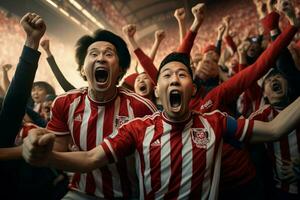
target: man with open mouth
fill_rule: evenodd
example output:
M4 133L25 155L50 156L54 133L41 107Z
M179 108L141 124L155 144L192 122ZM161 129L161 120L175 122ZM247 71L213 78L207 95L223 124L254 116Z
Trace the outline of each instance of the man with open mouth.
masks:
M87 81L89 87L73 90L57 97L53 104L52 112L52 116L48 124L47 129L53 132L57 135L54 147L55 151L68 151L68 146L70 143L75 145L76 149L83 151L92 149L99 145L105 137L113 137L119 126L131 119L154 113L156 109L152 102L139 96L132 92L117 86L118 82L126 72L130 65L130 55L126 44L122 38L107 30L96 30L93 35L85 35L78 40L76 46L76 59L81 76ZM88 173L75 173L70 184L70 190L64 198L79 199L89 199L93 198L108 199L122 199L137 198L138 194L137 187L137 181L134 169L134 162L133 157L129 158L125 157L116 164L110 165L105 167L96 169Z
M140 183L140 199L216 199L218 194L218 186L220 166L222 139L226 137L242 142L263 142L276 140L288 132L300 122L300 115L298 111L300 107L300 97L283 111L271 122L263 122L244 119L236 120L226 114L216 111L206 114L195 113L189 109L189 102L196 89L192 79L189 56L182 53L170 53L162 62L159 69L157 85L155 89L155 95L161 100L164 110L142 118L135 119L122 125L115 137L106 139L98 146L88 151L61 153L52 151L54 135L45 130L34 129L24 143L23 148L23 155L26 161L36 165L49 165L66 170L88 172L96 168L102 167L110 163L117 162L125 156L133 154L139 162L136 168Z
M300 152L300 127L299 124L296 128L290 130L288 135L282 138L278 141L270 142L265 144L272 165L273 169L265 169L273 172L275 187L274 199L299 199L300 195L299 189L300 173L300 162L299 158ZM297 92L291 83L281 72L276 69L271 69L268 74L264 77L263 84L263 90L264 96L268 104L263 107L259 110L251 115L249 118L262 121L269 121L273 119L294 100Z

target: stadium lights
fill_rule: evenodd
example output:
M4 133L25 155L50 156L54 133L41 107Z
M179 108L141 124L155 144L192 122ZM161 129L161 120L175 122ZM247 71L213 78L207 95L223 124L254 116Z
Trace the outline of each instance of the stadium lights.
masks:
M85 9L75 0L69 0L70 3L76 8L80 11L89 19L100 28L104 28L104 25L101 23L91 14Z
M56 8L58 8L58 5L52 1L50 0L46 0L46 2L47 2L51 5Z
M69 0L70 3L79 10L81 11L83 9L81 5L74 0Z
M68 17L70 16L68 12L61 8L59 8L60 13L61 12Z

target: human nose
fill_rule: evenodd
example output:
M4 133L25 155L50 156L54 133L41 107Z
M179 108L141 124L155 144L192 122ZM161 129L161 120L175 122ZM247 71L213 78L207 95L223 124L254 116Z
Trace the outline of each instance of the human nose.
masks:
M171 75L171 85L179 85L179 81L178 74L174 73Z

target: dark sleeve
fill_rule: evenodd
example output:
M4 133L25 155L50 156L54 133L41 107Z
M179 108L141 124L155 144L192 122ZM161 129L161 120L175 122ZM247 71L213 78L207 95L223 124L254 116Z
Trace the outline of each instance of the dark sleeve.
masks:
M217 40L215 46L216 47L215 50L220 56L221 54L221 52L222 40Z
M69 82L68 82L60 70L53 56L51 56L47 58L47 61L51 68L51 69L60 85L63 89L66 92L70 90L72 90L76 88Z
M39 113L36 112L31 108L27 106L26 107L26 113L30 118L34 124L38 125L40 127L46 127L47 123L47 121L43 118L41 117Z
M6 147L13 146L15 138L18 132L22 122L25 112L25 108L26 104L31 92L33 82L38 65L38 61L41 53L28 47L24 46L22 53L13 78L9 87L3 103L2 109L0 112L0 124L1 128L0 139L0 147Z

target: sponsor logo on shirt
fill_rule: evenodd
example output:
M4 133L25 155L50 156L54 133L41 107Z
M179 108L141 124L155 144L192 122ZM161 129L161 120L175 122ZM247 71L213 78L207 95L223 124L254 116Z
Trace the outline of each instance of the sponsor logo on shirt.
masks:
M201 105L201 109L200 107L201 110L206 109L212 106L213 104L212 100L208 100L205 104Z
M204 148L205 150L207 147L208 142L209 144L209 138L208 131L204 128L192 128L190 133L192 138L192 141L195 143L196 147L200 148Z
M160 140L158 139L156 139L152 144L151 142L151 146L160 146L161 144Z
M116 128L118 128L125 123L129 121L129 117L127 116L117 116L115 120L115 124Z
M81 122L82 120L82 118L80 114L79 114L74 117L74 121L78 121Z

